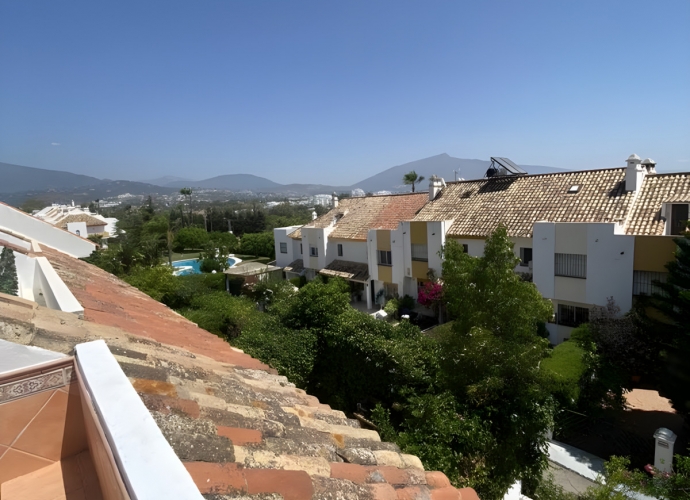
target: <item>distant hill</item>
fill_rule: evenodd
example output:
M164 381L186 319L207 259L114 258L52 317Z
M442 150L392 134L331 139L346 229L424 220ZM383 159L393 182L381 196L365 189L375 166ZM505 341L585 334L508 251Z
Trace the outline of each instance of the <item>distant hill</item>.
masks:
M473 179L482 178L491 163L487 160L453 158L446 153L389 168L350 186L335 186L315 184L280 184L265 178L250 174L231 174L195 181L172 176L161 177L145 182L135 182L124 180L104 180L93 177L65 172L0 163L0 200L16 205L34 197L48 203L68 199L81 203L104 198L110 198L127 193L135 195L173 194L183 187L223 191L244 192L293 196L347 192L359 188L367 192L387 191L396 192L408 192L411 188L402 183L403 175L413 170L427 178L417 186L417 191L427 191L430 175L438 175L451 182L455 177L454 170L458 171L457 178ZM533 166L522 166L529 173L543 173L564 171L553 167Z
M165 176L157 178L148 180L144 180L138 181L142 183L149 184L164 187L169 187L169 184L177 182L182 182L186 183L195 182L191 180L186 178L172 176Z
M426 180L417 185L416 190L423 191L428 190L428 180L431 175L436 175L442 177L447 181L455 180L455 169L457 173L457 178L463 178L468 180L483 178L490 164L490 160L466 159L455 158L444 153L442 154L392 167L353 185L351 189L360 188L368 192L373 192L385 190L396 192L411 190L410 186L403 185L402 179L405 174L413 170L419 175L424 176ZM558 172L563 170L558 168L537 166L521 166L524 170L531 174Z
M18 205L29 199L36 198L46 203L61 202L70 199L78 203L82 203L109 197L114 197L127 193L136 195L170 194L178 190L143 183L124 180L104 180L93 177L66 172L22 166L4 163L0 163L0 201L14 205Z
M186 187L235 191L272 192L275 190L280 189L283 185L273 182L268 179L250 174L227 174L199 181L176 181L166 184L166 187L179 188Z
M101 180L93 177L66 172L21 166L0 162L0 177L2 181L0 184L0 193L7 193L31 191L44 191L54 189L65 189L96 184L102 182Z

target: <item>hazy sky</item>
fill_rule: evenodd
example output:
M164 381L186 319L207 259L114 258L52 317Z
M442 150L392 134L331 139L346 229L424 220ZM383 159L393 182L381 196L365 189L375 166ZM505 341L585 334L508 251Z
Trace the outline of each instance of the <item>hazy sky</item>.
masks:
M385 168L445 152L460 158L508 157L518 163L573 168L620 167L631 152L657 160L660 170L690 170L690 0L561 1L316 1L278 0L110 1L3 0L0 4L0 161L111 178L146 179L168 174L198 179L229 173L253 173L280 182L354 183Z

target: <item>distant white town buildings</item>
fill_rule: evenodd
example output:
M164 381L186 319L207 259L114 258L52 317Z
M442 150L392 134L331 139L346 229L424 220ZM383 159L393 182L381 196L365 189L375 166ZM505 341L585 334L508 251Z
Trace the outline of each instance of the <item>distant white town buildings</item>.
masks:
M108 218L77 206L54 204L32 214L37 218L68 231L79 236L86 237L93 235L99 235L105 238L117 237L116 223L119 221L115 218Z

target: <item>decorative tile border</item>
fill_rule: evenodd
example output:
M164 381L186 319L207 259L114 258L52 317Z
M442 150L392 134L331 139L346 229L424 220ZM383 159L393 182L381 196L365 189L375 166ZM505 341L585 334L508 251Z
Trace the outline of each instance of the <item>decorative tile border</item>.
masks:
M32 376L20 380L16 380L0 385L0 404L48 390L55 389L66 385L70 383L73 377L73 366L68 366Z

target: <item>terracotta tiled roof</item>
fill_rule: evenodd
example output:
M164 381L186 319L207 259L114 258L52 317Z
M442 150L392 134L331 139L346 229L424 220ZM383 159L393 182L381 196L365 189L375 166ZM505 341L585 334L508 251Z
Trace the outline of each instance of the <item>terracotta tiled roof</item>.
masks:
M343 239L366 240L368 229L396 229L400 221L411 220L428 199L428 193L415 193L413 194L389 195L347 198L340 201L338 207L321 216L303 227L315 227L326 228L335 223L335 228L328 238ZM299 228L288 236L294 239L301 239L301 230Z
M433 221L450 220L454 221L448 233L451 236L486 236L501 223L506 225L510 236L531 237L533 224L537 221L564 222L624 222L633 199L633 193L625 192L625 168L506 177L449 183L436 199L425 206L413 220L420 221ZM567 192L574 186L580 186L576 193Z
M108 224L106 222L92 216L85 214L72 214L65 217L56 222L55 225L64 229L66 229L68 223L85 222L87 226L105 226Z
M260 362L241 352L115 277L93 266L47 248L44 253L60 276L85 308L83 321L74 315L40 307L29 309L0 302L0 318L14 327L0 330L0 338L66 353L71 352L75 344L99 338L104 339L174 450L206 498L216 500L229 498L302 500L313 499L434 499L476 500L474 490L453 488L442 473L425 472L418 457L401 453L397 445L381 442L377 432L361 428L359 423L321 403Z
M646 175L641 189L629 218L626 228L627 234L648 235L663 235L665 222L661 218L661 211L663 203L670 202L681 202L690 203L690 173L676 173L672 174Z
M349 280L361 282L367 282L369 279L368 264L364 263L359 263L335 259L323 269L318 272L321 274L340 277Z

